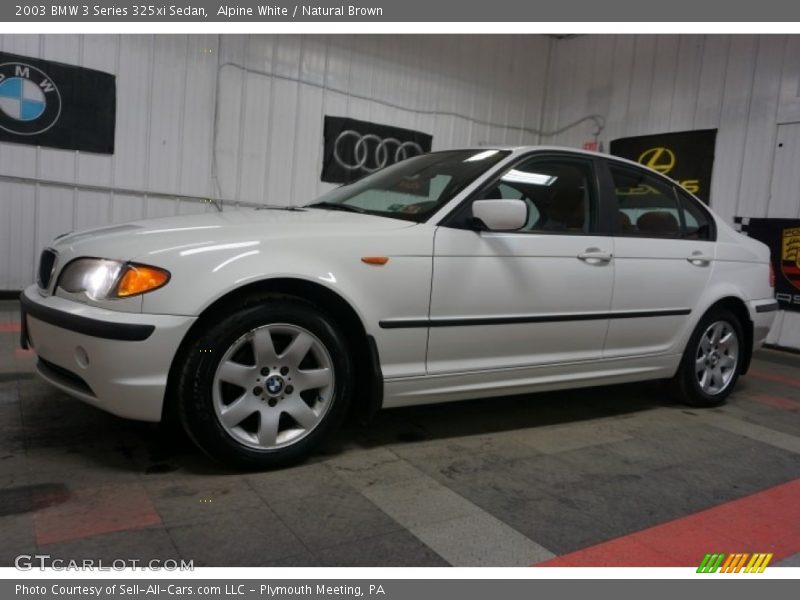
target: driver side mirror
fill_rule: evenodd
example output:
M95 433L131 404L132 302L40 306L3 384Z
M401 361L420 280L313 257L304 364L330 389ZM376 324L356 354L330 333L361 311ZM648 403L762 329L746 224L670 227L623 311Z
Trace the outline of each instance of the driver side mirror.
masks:
M472 203L472 217L490 231L516 231L524 227L528 219L528 206L525 201L518 199L491 199L487 200L477 200Z

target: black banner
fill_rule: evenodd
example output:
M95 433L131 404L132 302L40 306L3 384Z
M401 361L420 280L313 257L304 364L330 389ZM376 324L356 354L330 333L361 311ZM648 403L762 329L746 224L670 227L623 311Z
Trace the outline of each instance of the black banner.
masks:
M115 76L100 71L0 52L0 141L109 154L114 153L116 99L116 87Z
M642 164L671 178L708 205L717 129L711 129L624 138L611 141L610 153Z
M775 286L776 298L781 309L800 312L800 219L760 218L743 219L736 216L735 221L740 224L744 233L768 245L771 252L771 258L775 276Z
M413 156L429 152L432 145L432 136L421 132L342 117L325 116L324 127L324 148L321 181L335 183L349 183L377 170Z

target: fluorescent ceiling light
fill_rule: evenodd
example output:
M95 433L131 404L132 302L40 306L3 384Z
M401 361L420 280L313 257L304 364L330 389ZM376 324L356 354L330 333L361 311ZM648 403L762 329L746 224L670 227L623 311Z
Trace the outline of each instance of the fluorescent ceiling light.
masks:
M256 241L248 241L248 242L217 244L184 250L180 252L181 257L201 253L249 247L259 245L260 242Z
M474 155L464 160L464 162L470 162L483 160L492 156L493 156L499 152L498 150L487 150Z
M557 179L557 177L543 174L529 172L525 172L512 169L501 177L501 181L546 186L551 186Z
M259 254L261 252L258 250L253 250L246 252L242 253L227 259L215 267L212 272L216 272L233 262L242 258L253 255Z
M138 235L149 235L162 233L166 233L186 231L190 231L210 229L215 229L221 227L220 225L210 225L208 226L192 226L172 228L148 230L137 232Z

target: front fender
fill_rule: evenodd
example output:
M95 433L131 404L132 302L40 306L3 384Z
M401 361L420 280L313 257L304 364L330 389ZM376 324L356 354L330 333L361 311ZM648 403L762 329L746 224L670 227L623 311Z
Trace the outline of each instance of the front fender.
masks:
M367 333L374 337L381 359L384 377L423 375L427 333L425 329L382 330L378 321L391 317L419 318L428 314L432 268L433 227L419 226L348 239L333 237L327 240L252 240L186 250L143 256L137 259L169 270L173 277L167 286L144 296L143 309L144 313L198 316L219 299L251 284L277 279L301 280L323 286L346 301L358 315ZM369 265L360 260L365 256L386 256L390 259L383 265Z

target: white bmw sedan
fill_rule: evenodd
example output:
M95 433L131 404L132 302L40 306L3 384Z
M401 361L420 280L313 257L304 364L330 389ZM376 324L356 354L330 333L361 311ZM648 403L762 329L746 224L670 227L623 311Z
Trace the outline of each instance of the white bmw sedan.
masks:
M734 231L697 199L662 175L620 158L559 148L445 150L408 159L329 193L304 207L272 207L143 221L62 236L41 254L38 282L22 292L22 343L36 351L40 376L66 393L119 416L153 422L175 415L202 450L221 460L251 468L276 466L304 457L353 410L364 418L382 408L657 379L670 380L681 400L695 407L721 404L747 369L753 349L764 342L776 311L768 247Z

